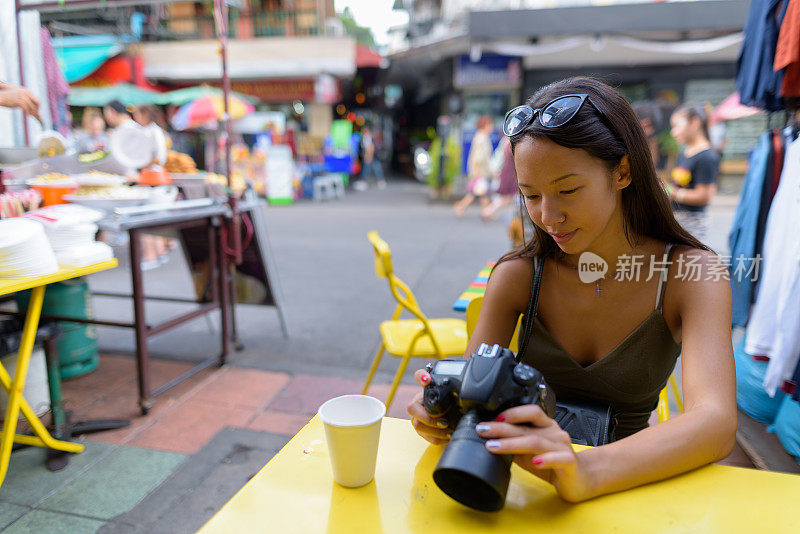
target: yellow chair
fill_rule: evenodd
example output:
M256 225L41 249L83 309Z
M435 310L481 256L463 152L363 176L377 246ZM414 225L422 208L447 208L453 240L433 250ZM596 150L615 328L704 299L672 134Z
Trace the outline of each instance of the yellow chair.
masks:
M391 252L386 242L380 238L376 231L368 232L368 239L374 248L376 273L379 277L388 279L390 291L398 303L391 319L381 323L379 328L382 340L381 344L372 364L361 394L365 394L380 362L384 350L394 356L402 358L386 401L387 411L390 406L410 358L414 357L442 359L446 357L461 356L465 353L467 345L466 322L460 319L429 319L421 310L410 288L394 274L391 257ZM404 309L410 312L416 319L399 319Z
M668 381L668 385L663 388L659 395L659 401L656 409L659 423L666 421L670 418L670 414L668 394L668 389L671 389L674 396L677 407L680 413L683 413L684 409L681 394L674 376L674 374L671 374Z
M473 299L468 303L466 311L466 325L468 338L471 338L477 323L483 299L482 295ZM518 350L518 338L521 325L522 316L520 315L513 335L508 347L512 352L516 353Z
M680 413L684 413L682 398L673 374L671 374L668 381L668 386L663 388L659 395L659 400L656 409L659 423L668 420L670 417L668 390L671 389L677 406ZM477 297L469 302L466 312L466 320L467 334L470 339L477 324L483 297ZM522 315L520 316L511 341L509 344L509 349L516 353L518 350L518 339Z

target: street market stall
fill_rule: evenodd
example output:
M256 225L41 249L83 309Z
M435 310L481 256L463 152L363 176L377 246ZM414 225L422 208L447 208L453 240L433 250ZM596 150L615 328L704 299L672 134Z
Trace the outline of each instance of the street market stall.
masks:
M216 2L223 69L222 89L195 89L166 95L128 87L78 92L78 96L92 99L113 97L121 89L145 103L158 97L173 105L186 98L184 105L199 110L204 99L211 103L212 118L221 126L220 145L225 153L222 175L197 172L196 165L181 154L167 152L163 136L154 135L155 128L141 127L130 121L117 127L111 135L109 151L81 154L70 151L65 143L47 151L32 149L0 151L0 192L6 195L2 218L20 217L44 226L53 225L55 234L65 241L90 234L92 241L98 229L111 236L128 233L132 294L117 293L104 296L133 298L133 322L107 321L86 316L48 314L50 318L64 322L130 328L135 331L140 409L146 414L152 404L152 398L211 364L224 364L230 341L236 341L233 311L235 280L243 273L259 281L263 288L257 303L277 307L284 335L287 331L264 223L260 212L262 204L245 183L237 184L231 179L231 117L235 112L226 70L227 7L221 2ZM193 274L203 270L203 282L196 285L198 298L181 300L196 303L197 308L159 325L147 325L144 309L145 299L171 300L145 294L142 282L142 233L167 229L178 231ZM156 391L150 391L147 338L217 309L221 316L221 351ZM57 262L84 265L112 248L93 242L97 247L82 246L76 258L68 246L56 251ZM60 2L16 1L17 18L36 13L36 8L69 9L88 3L83 0ZM24 84L24 55L18 27L19 81ZM30 138L29 121L25 120L26 144ZM252 104L244 102L244 109L252 112ZM175 185L168 168L175 169ZM197 116L188 113L189 125ZM0 279L4 268L0 257Z

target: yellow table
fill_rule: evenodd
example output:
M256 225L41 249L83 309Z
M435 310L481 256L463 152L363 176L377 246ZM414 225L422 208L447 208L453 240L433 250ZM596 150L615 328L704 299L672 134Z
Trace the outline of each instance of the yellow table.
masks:
M429 445L414 433L409 421L389 418L383 420L375 481L361 488L348 490L333 483L322 423L315 417L199 531L204 534L237 532L316 533L435 533L600 532L703 532L785 532L797 526L796 504L800 489L800 476L714 465L662 482L577 504L569 504L559 498L551 486L514 465L505 509L493 513L478 512L460 505L442 493L432 480L432 472L443 447Z
M19 349L15 374L13 380L0 362L0 382L9 395L9 399L0 440L0 486L7 472L13 442L29 445L44 447L69 452L77 453L85 450L83 445L54 439L32 410L22 394L38 327L46 285L117 267L117 259L107 261L76 269L62 269L51 275L27 278L0 279L0 295L31 289L31 295L25 320ZM35 436L15 434L20 410L34 431Z

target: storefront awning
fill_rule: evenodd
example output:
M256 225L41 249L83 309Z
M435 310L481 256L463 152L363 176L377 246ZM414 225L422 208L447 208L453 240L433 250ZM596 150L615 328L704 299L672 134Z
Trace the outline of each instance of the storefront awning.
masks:
M228 42L228 71L231 79L248 79L305 78L325 74L348 78L356 72L356 42L350 37L300 37L284 38L272 37L249 39L233 39ZM141 48L145 63L145 74L149 79L167 81L198 81L215 80L221 78L221 68L218 51L218 43L213 40L186 40L182 41L142 43Z
M53 41L56 57L67 81L71 83L81 80L94 72L110 58L122 52L124 45L119 39L111 35L100 35L96 36L75 36L54 38Z
M125 83L121 83L113 86L88 88L89 87L73 87L70 92L68 103L72 106L102 106L114 100L118 100L125 105L142 105L155 104L162 94L158 92L145 89Z

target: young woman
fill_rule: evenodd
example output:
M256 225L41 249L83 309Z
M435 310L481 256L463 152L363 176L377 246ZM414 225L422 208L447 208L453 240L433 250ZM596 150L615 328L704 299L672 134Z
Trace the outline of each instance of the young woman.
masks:
M685 147L678 157L675 168L671 171L671 182L665 189L672 200L676 218L684 228L701 241L705 241L708 230L708 218L706 207L716 193L720 156L709 141L708 122L705 110L697 106L685 105L678 108L671 116L671 134L679 144Z
M515 407L476 427L492 453L513 454L517 464L553 484L563 499L574 502L660 480L725 458L733 449L736 424L735 381L730 332L731 300L730 287L717 256L678 225L656 175L645 135L634 112L622 96L602 82L589 78L573 78L549 85L507 115L503 132L511 138L518 183L528 213L535 224L535 235L522 246L500 259L489 280L478 323L466 351L467 357L482 343L508 345L518 317L528 309L533 284L532 265L542 270L537 313L533 313L531 333L520 359L540 370L558 399L580 398L612 404L617 420L614 443L574 453L568 435L536 405ZM647 421L680 353L682 357L684 413L650 428ZM425 412L420 394L407 406L415 430L431 443L440 444L450 439L446 422L437 420ZM608 273L601 279L585 283L578 269L582 254L590 252L608 262ZM631 277L624 267L637 257L641 275ZM414 375L421 386L429 382L430 376L422 369Z

